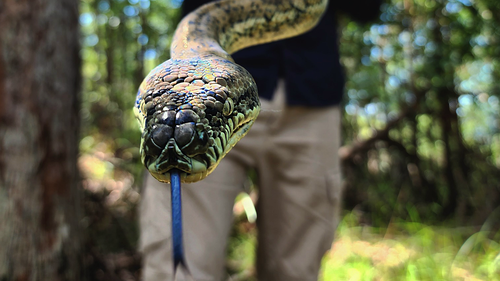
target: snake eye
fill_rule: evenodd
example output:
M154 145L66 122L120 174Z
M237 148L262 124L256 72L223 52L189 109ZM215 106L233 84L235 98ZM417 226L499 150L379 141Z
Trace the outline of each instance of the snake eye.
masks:
M223 111L223 115L228 116L233 112L234 108L234 104L232 99L231 98L227 98L226 102L224 104Z
M150 116L154 113L155 109L155 107L153 101L147 101L149 102L143 101L145 102L141 103L141 110L146 116Z

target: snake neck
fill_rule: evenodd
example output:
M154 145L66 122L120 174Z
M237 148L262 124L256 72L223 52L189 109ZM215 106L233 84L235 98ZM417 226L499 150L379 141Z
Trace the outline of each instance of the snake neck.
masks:
M186 59L192 57L198 57L206 55L215 55L232 61L230 54L247 47L292 37L307 31L317 24L327 6L328 0L254 0L250 1L238 0L223 0L206 4L188 15L181 21L176 30L171 49L171 58L176 59Z

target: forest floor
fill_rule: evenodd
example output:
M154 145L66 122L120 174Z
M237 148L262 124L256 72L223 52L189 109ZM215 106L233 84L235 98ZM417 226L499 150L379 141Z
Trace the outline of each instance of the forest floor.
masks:
M431 226L420 223L410 222L391 223L388 228L376 228L359 224L358 216L354 211L345 215L337 230L336 239L331 249L324 257L320 277L321 281L344 280L354 281L411 280L496 281L500 281L500 231L486 231L484 226L459 228L439 226ZM256 240L256 231L253 225L242 219L235 227L230 244L228 270L231 275L232 281L255 281L255 269L253 265Z
M330 251L324 257L319 281L341 280L358 281L407 280L429 280L500 281L500 232L482 231L481 226L456 228L426 225L421 223L407 222L392 223L389 228L377 228L359 224L355 214L347 213L338 228L335 241ZM122 215L115 211L102 209L97 196L91 196L86 203L92 210L93 223L89 224L86 263L88 280L125 281L133 281L140 280L141 262L140 254L136 251L138 231L134 213ZM249 222L244 214L238 214L229 243L227 270L230 281L256 281L254 264L256 240L256 231L255 224Z

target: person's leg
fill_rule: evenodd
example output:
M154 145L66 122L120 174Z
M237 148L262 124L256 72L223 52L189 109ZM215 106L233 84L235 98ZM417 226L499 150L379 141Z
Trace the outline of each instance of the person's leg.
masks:
M339 159L337 152L340 145L340 111L338 107L318 109L287 107L275 124L270 125L267 153L259 163L259 199L257 205L258 216L257 220L258 232L257 270L259 281L317 281L322 256L331 246L334 231L339 220L341 189L341 180Z
M235 198L242 190L242 183L246 178L246 174L242 165L230 157L222 161L217 169L203 181L192 184L182 184L184 245L186 262L194 280L199 281L219 281L225 279L225 262L226 246L233 219L233 207ZM174 280L171 232L171 222L170 185L158 182L148 174L140 208L140 226L141 230L140 249L143 254L143 281L157 281ZM184 276L184 270L178 267L176 280L192 280Z

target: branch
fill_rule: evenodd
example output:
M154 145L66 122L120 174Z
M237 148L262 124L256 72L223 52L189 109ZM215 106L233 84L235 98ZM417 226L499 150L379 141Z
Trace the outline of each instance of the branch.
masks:
M339 155L342 161L346 161L351 160L354 156L358 154L366 151L372 148L375 143L380 140L389 141L389 131L398 125L400 121L406 118L412 114L414 114L414 110L417 104L414 104L411 106L396 118L388 122L385 128L381 130L376 130L372 137L362 141L355 142L354 144L347 146L342 146L339 150Z

